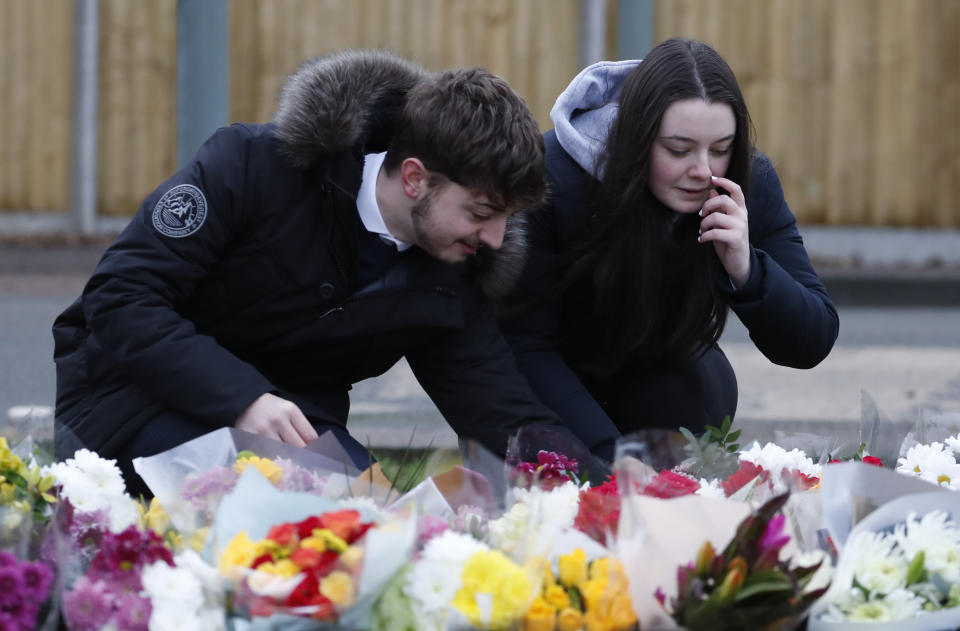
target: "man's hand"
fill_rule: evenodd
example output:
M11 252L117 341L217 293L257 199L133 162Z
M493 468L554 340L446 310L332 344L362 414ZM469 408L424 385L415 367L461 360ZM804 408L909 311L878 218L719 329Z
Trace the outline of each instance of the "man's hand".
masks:
M269 393L265 393L255 400L240 416L235 423L235 428L272 438L297 446L302 446L318 437L316 431L297 406L293 403Z

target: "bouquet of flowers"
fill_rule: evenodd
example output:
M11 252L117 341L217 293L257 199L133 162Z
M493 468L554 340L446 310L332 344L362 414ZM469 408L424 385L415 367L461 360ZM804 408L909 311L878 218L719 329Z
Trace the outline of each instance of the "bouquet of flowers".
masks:
M12 554L0 550L0 629L7 629L13 631L29 631L38 628L38 617L42 608L48 600L53 579L53 574L47 563L22 561Z
M279 489L285 491L300 491L322 496L337 497L346 490L348 480L357 476L359 471L335 458L232 428L221 428L157 455L134 460L134 467L164 508L177 529L185 533L204 532L209 527L224 496L234 489L240 477L247 468L254 468Z
M231 620L234 625L249 623L252 629L285 628L288 624L300 628L368 628L372 605L387 583L410 557L416 536L414 515L382 514L371 501L361 498L337 501L308 492L279 490L254 467L244 470L233 490L222 499L213 523L207 551L231 586L232 594Z
M780 556L791 537L784 532L786 518L781 511L788 496L782 495L769 501L740 523L733 538L719 555L709 540L702 545L694 561L678 568L676 596L667 601L665 594L658 590L657 598L670 612L674 620L688 630L759 629L789 629L797 625L804 616L809 606L826 591L826 586L809 586L821 564L794 567Z
M525 615L521 627L522 631L579 631L584 628L593 631L628 631L637 628L637 617L631 605L626 575L621 563L612 557L606 556L589 561L585 550L577 547L571 553L557 556L555 569L549 564L545 565L540 588L535 599Z
M468 628L487 629L509 629L519 623L535 595L533 569L515 563L506 555L469 535L448 530L430 539L417 558L398 573L374 607L372 628L377 631L439 631Z
M960 500L952 494L934 491L903 496L885 504L860 521L850 534L841 550L833 585L824 597L812 610L809 630L818 631L855 629L900 630L930 630L960 627L960 530L954 518L960 508Z
M55 479L33 463L25 463L9 446L5 437L0 436L0 550L11 552L20 558L35 557L37 546L42 536L42 530L52 514L52 505L56 502L56 498L51 492Z

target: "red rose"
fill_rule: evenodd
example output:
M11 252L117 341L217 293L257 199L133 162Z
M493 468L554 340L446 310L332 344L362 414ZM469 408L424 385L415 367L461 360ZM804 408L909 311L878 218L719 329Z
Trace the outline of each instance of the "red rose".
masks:
M699 482L689 477L669 470L661 471L643 490L641 494L649 496L661 498L670 498L694 494L700 487Z
M867 464L876 466L883 467L883 463L881 459L869 455L863 457L863 462Z
M273 541L283 548L291 548L296 546L299 540L298 533L298 525L291 523L282 523L271 527L265 537Z

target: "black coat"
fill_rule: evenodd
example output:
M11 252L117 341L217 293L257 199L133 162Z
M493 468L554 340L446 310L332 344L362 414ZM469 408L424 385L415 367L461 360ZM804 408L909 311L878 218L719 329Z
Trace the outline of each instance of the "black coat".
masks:
M458 434L476 439L502 453L510 430L523 423L555 424L555 416L538 402L522 379L477 280L501 273L482 268L480 262L452 266L436 261L414 246L399 255L386 273L370 284L358 279L359 253L368 238L355 206L364 152L383 150L384 128L362 127L345 141L315 155L317 143L298 143L297 134L312 134L313 113L306 107L290 112L303 92L326 97L316 78L318 72L337 88L344 82L323 75L330 68L308 66L292 78L309 82L287 89L278 125L234 125L214 133L192 162L149 195L130 224L105 253L79 299L56 320L54 330L57 371L57 421L76 432L83 443L109 457L162 409L172 409L213 428L230 425L260 395L270 391L295 402L310 419L345 424L351 383L381 374L405 355L416 376ZM376 58L334 58L363 88L375 92L364 101L368 111L352 113L389 129L391 102L418 75L410 68L383 68ZM354 77L361 61L392 77L392 84ZM342 129L331 122L323 130Z
M785 201L779 178L768 158L757 151L752 163L747 203L751 252L751 274L746 284L739 291L726 290L729 306L745 325L758 349L775 364L798 368L812 368L826 357L836 340L839 325L836 309L809 261L793 215ZM504 311L515 316L502 319L501 326L517 357L521 369L540 399L554 410L589 448L615 439L620 434L613 422L590 394L561 352L559 302L555 302L517 317L511 308ZM564 151L552 130L544 135L551 197L549 205L528 215L528 261L511 302L514 307L549 289L556 279L558 254L568 251L586 233L589 196L595 180ZM578 296L564 296L564 300L576 301Z

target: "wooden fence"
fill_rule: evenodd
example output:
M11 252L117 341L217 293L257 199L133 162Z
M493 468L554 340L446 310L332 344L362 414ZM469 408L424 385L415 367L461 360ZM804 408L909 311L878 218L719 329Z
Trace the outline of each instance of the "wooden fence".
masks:
M757 128L759 146L775 160L792 208L804 223L960 227L960 42L960 0L657 0L655 39L678 35L696 37L712 44L729 60L742 85ZM348 47L385 47L419 61L431 69L482 64L506 78L524 96L544 130L551 126L547 114L555 97L578 70L579 0L230 0L230 120L254 122L269 121L282 80L305 58ZM144 195L175 169L175 0L101 0L98 211L122 216L132 213ZM65 0L0 0L0 210L64 210L68 207L73 3ZM610 35L616 33L616 0L610 0ZM612 36L607 56L616 55Z

